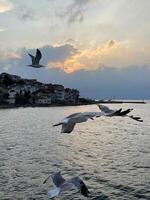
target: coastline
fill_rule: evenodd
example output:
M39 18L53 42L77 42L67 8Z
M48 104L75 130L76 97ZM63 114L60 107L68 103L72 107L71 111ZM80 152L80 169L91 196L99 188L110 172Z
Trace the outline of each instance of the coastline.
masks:
M138 104L145 104L148 102L144 101L99 101L95 102L82 103L74 104L54 104L46 105L48 104L42 105L0 105L0 110L3 109L8 109L23 108L30 108L45 107L60 107L79 106L89 105L100 104L125 104L123 103L127 104L125 103Z
M58 104L44 105L0 105L0 110L3 109L8 109L23 108L30 108L45 107L65 107L69 106L67 107L72 106L80 106L89 105L98 104L96 103L86 103L82 104Z

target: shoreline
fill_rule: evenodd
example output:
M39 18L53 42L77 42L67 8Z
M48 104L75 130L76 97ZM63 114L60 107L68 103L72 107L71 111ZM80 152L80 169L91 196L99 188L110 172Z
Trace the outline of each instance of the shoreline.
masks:
M113 101L98 101L98 103L107 104L115 104L119 103L117 104L128 103L141 104L146 104L146 102L144 101L136 101L132 100L134 101L128 100L117 101L113 100L115 101L111 100Z
M46 105L14 105L16 106L12 105L0 105L0 110L3 109L12 109L15 108L13 109L18 108L30 108L45 107L65 107L69 106L67 107L72 106L78 106L91 105L98 104L96 103L88 103L86 104L72 104L68 105L62 104L63 105L58 104Z
M3 109L8 109L23 108L30 108L45 107L60 107L75 106L82 106L87 105L102 104L121 104L125 103L138 104L145 104L148 102L142 101L99 101L97 102L90 103L70 104L59 104L43 105L0 105L0 110Z

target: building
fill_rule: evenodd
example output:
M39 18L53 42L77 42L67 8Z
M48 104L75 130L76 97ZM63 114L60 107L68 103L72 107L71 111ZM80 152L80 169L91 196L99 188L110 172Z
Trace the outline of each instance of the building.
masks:
M65 90L63 85L54 84L53 87L54 94L53 95L53 102L60 102L65 100Z
M66 88L65 91L65 102L70 103L76 104L78 101L79 95L79 91L74 89Z
M38 105L51 105L52 101L51 99L51 95L43 94L39 94L41 95L36 96L35 100L35 104Z

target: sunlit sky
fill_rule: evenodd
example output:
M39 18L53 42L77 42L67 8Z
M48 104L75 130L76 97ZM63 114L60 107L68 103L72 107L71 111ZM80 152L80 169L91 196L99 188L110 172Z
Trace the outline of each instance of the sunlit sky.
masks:
M40 48L43 55L43 59L41 62L47 66L47 68L59 68L65 72L70 74L81 69L88 70L95 70L100 68L111 67L118 69L135 66L139 66L141 67L150 65L150 58L149 54L150 50L150 0L62 0L5 0L0 0L0 65L1 71L6 71L12 67L19 65L22 67L30 62L30 58L28 58L28 53L35 53L36 48Z

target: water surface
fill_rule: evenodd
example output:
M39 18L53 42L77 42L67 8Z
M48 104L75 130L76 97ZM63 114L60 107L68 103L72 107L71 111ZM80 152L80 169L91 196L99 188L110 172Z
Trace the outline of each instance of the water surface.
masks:
M74 131L70 134L60 134L60 127L51 127L62 118L75 112L86 111L98 111L97 105L70 107L33 108L24 108L0 110L0 200L47 200L47 190L53 185L51 180L44 185L42 183L49 173L60 170L65 177L69 178L76 175L80 175L84 180L89 188L92 196L88 199L99 200L150 200L150 125L149 121L150 117L150 104L117 104L110 107L117 108L123 106L123 108L134 108L133 114L139 115L144 119L144 123L139 123L128 118L121 118L117 117L111 118L100 118L76 125ZM65 192L56 199L63 200L77 200L86 199L75 191Z

